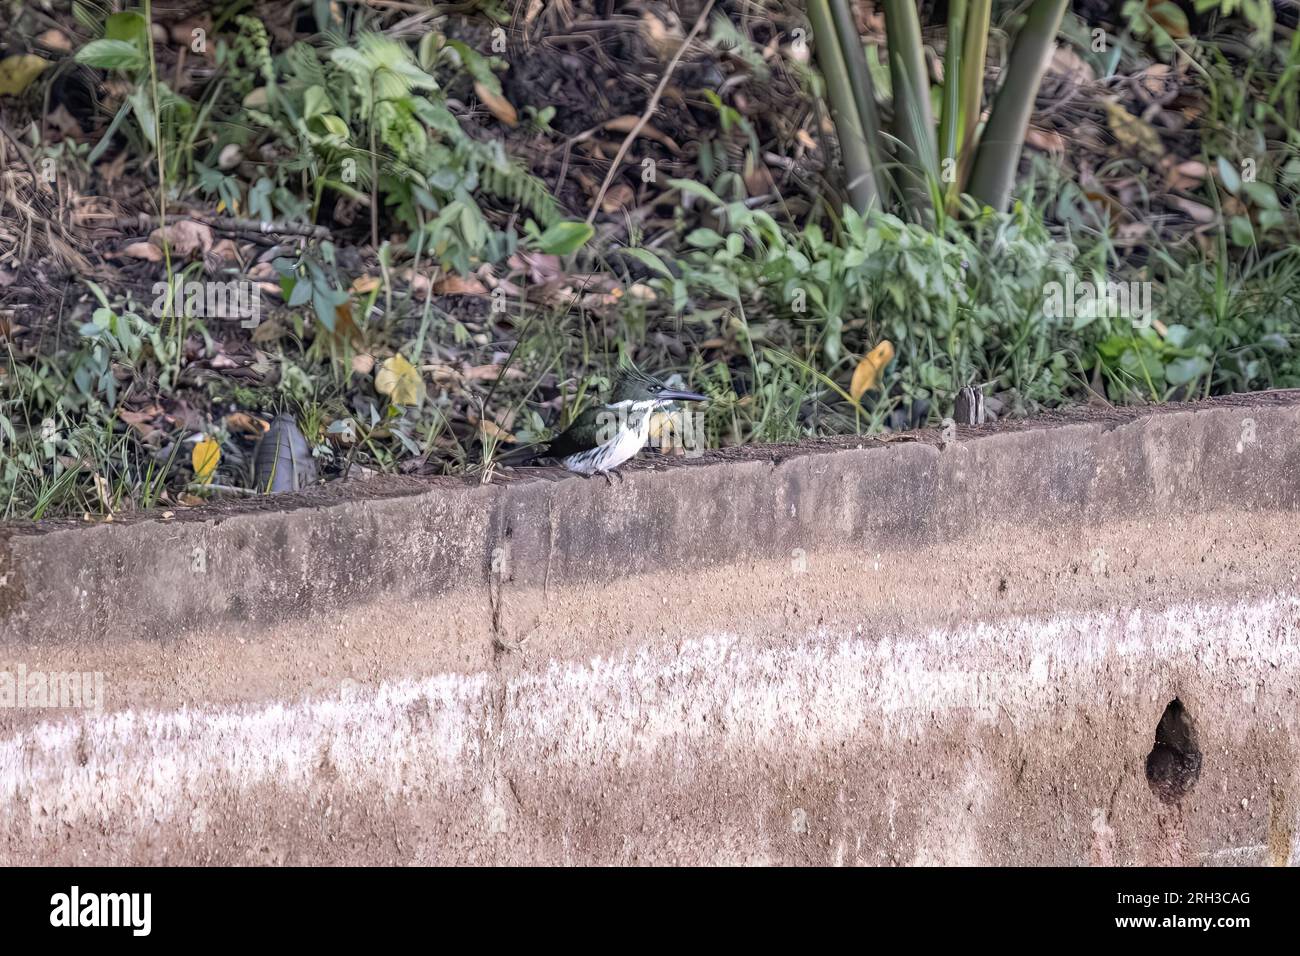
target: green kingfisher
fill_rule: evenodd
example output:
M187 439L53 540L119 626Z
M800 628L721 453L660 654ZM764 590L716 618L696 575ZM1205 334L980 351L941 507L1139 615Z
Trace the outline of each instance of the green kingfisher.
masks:
M542 458L555 460L568 470L586 476L600 474L607 478L620 466L635 456L646 443L653 414L677 401L707 401L706 395L672 387L633 367L624 367L616 380L608 402L589 408L580 414L568 428L551 440L512 453L503 459L504 463L517 464ZM509 460L521 452L526 457Z

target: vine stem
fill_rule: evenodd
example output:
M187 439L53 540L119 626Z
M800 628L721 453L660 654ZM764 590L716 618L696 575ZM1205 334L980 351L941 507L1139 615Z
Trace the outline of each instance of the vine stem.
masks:
M164 257L168 291L164 299L162 322L174 317L173 310L174 269L166 229L166 176L161 117L159 107L157 67L154 45L152 13L152 0L143 0L143 14L146 24L149 64L153 134L159 183L158 191L159 231ZM183 359L185 330L183 322L176 322L177 339L175 375L179 378Z

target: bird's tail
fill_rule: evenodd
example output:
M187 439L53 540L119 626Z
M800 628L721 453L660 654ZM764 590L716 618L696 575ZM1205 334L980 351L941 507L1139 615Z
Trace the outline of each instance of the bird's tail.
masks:
M495 456L493 462L498 465L513 466L528 464L537 459L545 456L549 443L542 442L521 446Z

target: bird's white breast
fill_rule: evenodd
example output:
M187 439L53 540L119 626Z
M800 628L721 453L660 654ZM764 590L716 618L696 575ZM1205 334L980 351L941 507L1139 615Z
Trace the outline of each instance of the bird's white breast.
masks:
M627 424L609 441L592 449L566 457L562 462L568 470L581 474L589 475L612 470L634 457L645 443L650 424L650 412L654 406L651 402L647 409L636 407L627 415Z

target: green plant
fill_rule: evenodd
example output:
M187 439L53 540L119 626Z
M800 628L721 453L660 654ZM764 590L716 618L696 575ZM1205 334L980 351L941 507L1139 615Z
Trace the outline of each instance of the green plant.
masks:
M817 42L817 54L839 136L854 206L861 213L892 195L907 217L937 222L957 207L957 197L964 191L997 210L1007 208L1027 125L1048 51L1067 6L1065 0L1033 0L1017 37L983 132L977 126L982 103L984 55L990 26L991 3L986 0L950 3L948 45L938 128L932 118L931 93L916 5L902 0L884 0L893 120L892 135L885 132L877 116L871 74L846 0L809 0L809 14ZM884 145L888 134L897 145L892 159ZM895 168L897 190L887 174Z
M760 311L763 321L738 320L734 330L757 373L765 348L808 357L819 352L824 364L819 368L806 358L807 374L847 377L850 355L865 353L881 339L894 341L900 360L891 382L908 398L950 400L958 388L974 380L997 382L1032 406L1059 403L1068 387L1069 355L1087 349L1078 328L1063 327L1044 313L1045 289L1076 269L1072 250L1053 241L1036 211L1019 204L1007 215L970 209L965 223L949 220L941 233L882 212L862 216L849 207L830 235L814 223L795 233L781 228L770 216L739 201L729 202L697 182L673 181L672 185L699 198L719 215L720 229L697 228L684 236L688 250L676 260L680 276L649 249L626 250L655 275L650 281L679 310L700 318L722 313Z
M369 204L372 239L377 248L381 205L390 208L397 221L414 230L413 240L449 270L468 273L478 261L502 259L513 251L517 237L492 228L480 205L480 193L524 207L543 229L555 226L563 216L546 186L509 158L498 142L482 143L469 136L447 106L446 85L467 77L492 95L501 95L494 62L457 41L429 32L415 54L404 44L376 33L361 31L346 44L337 36L325 52L301 41L270 60L254 36L226 57L251 57L266 81L243 96L244 110L255 123L282 140L284 153L296 158L278 165L274 177L259 181L249 193L248 206L257 216L302 215L287 182L299 174L312 183L311 218L315 217L326 189ZM226 187L222 177L209 174L204 186L216 192Z

